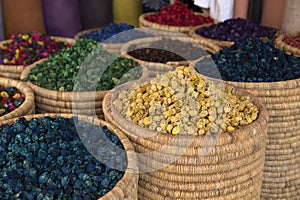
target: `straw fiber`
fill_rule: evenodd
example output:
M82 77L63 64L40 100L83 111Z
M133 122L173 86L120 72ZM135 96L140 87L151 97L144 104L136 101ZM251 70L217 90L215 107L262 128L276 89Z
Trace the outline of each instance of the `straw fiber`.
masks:
M204 190L200 189L198 191L196 187L194 191L177 190L179 189L172 190L167 188L157 186L148 182L148 180L139 179L139 186L138 191L140 194L140 189L144 189L148 191L148 192L152 192L156 193L156 196L152 196L148 199L155 199L163 197L174 199L204 199L209 198L214 199L215 197L219 197L216 199L236 199L241 197L245 197L248 194L255 190L256 190L255 185L260 185L261 173L255 177L247 179L248 181L240 183L232 187L225 187L221 189ZM250 196L245 199L258 199L259 194L256 196ZM171 185L176 185L179 183L167 183Z
M38 96L40 97L36 97L35 99L38 104L42 104L56 107L57 106L64 105L64 108L68 109L72 109L73 103L73 102L61 101L50 99L45 98ZM83 109L91 107L87 104L88 103L77 101L79 102L74 102L76 104L76 108L79 109ZM100 99L99 101L95 101L95 106L98 105L102 105L102 101Z
M13 79L18 80L20 80L20 78L22 71L28 66L18 65L2 65L4 64L0 65L0 77L4 77ZM55 37L51 36L52 39L57 39L65 43L72 44L76 41L75 40L71 38L59 37ZM4 43L10 42L10 40L5 40L0 42L0 47L2 47Z
M190 30L196 27L200 28L201 27L204 25L194 26L176 26L164 25L152 22L146 20L145 17L149 15L153 14L155 13L151 12L149 13L145 13L139 16L139 27L146 27L155 28L163 30L177 31L183 33L188 34ZM208 15L203 15L205 14L195 12L195 14L205 16L205 17ZM216 22L217 21L213 22L216 23Z
M246 95L250 96L252 102L259 107L260 113L258 119L250 125L234 131L218 135L197 136L185 135L172 135L159 133L140 127L125 119L112 105L112 101L120 90L128 89L129 84L125 84L107 93L103 101L103 110L105 119L118 126L127 136L133 144L138 155L140 175L138 192L140 199L232 199L242 198L245 199L259 199L262 176L265 158L265 151L268 114L265 108L259 101L246 91L227 86L235 95Z
M95 27L97 28L93 28L81 31L74 35L74 39L77 40L79 40L81 36L88 34L94 31L99 31L97 30L101 29L101 27Z
M72 109L56 107L43 104L37 104L36 102L36 108L44 111L45 112L43 113L52 111L54 113L71 113L76 114L89 115L93 115L97 114L98 115L102 114L102 108L96 108L96 107L93 109L89 108L85 109Z
M178 174L165 172L157 171L153 173L151 172L141 175L143 176L145 175L150 176L154 178L159 179L160 182L175 182L187 184L190 183L211 183L213 184L217 182L221 183L222 179L226 182L234 184L235 181L239 182L248 179L249 174L252 174L256 172L260 165L259 161L257 161L254 169L251 165L240 168L231 172L222 173L216 173L213 177L209 174L194 175ZM225 173L229 173L233 177L228 177ZM241 173L246 170L248 172L246 173ZM248 167L248 169L247 170L244 168Z
M29 115L23 116L28 120L35 118L40 118L45 116L56 117L61 116L66 118L70 118L74 116L78 116L78 119L97 125L102 126L107 126L109 130L117 136L120 140L124 148L127 153L127 160L128 164L126 169L124 175L121 180L118 181L115 187L106 194L98 199L101 200L109 200L113 199L118 200L137 200L137 189L138 177L139 177L138 173L137 160L136 155L134 151L134 148L131 143L122 131L112 124L104 121L95 117L88 116L82 115L64 114L58 113L46 113L44 114ZM1 121L0 124L11 124L15 122L18 118L3 121Z
M300 32L294 32L290 33L283 33L281 34L276 38L274 43L276 47L280 49L285 51L288 54L292 54L296 56L300 56L300 49L291 45L288 44L282 41L285 36L286 35L292 38L296 37L300 35Z
M7 78L4 78L0 77L0 85L4 87L13 87L17 88L18 91L25 96L25 101L17 108L11 112L4 115L0 117L0 121L18 117L29 114L34 114L35 112L34 94L33 90L24 83L20 81Z
M300 188L300 176L295 174L300 174L300 154L298 153L300 149L300 102L300 79L296 79L294 80L276 82L268 82L252 83L232 82L226 81L230 84L241 89L245 89L261 100L261 101L266 107L269 113L268 130L268 136L266 150L265 166L263 179L261 198L269 200L270 196L281 198L282 189L285 189L284 198L293 199L297 197L296 193L293 191L289 193L288 188ZM282 176L277 175L286 171L291 175ZM276 188L281 188L281 190L273 190Z

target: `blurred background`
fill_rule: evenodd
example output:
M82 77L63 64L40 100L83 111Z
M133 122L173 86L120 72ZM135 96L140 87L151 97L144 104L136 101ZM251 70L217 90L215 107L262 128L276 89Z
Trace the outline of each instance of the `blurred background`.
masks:
M168 0L77 0L0 0L0 40L8 38L15 33L25 33L34 30L50 35L57 36L73 37L78 32L87 29L104 26L111 22L126 22L138 28L138 16L144 12L156 11L166 4L173 3ZM300 29L300 24L298 18L300 5L298 0L231 0L234 1L232 8L232 17L240 17L249 19L258 24L274 27L289 32L295 31ZM209 12L209 8L203 8L194 5L194 0L180 0L187 4L197 12Z

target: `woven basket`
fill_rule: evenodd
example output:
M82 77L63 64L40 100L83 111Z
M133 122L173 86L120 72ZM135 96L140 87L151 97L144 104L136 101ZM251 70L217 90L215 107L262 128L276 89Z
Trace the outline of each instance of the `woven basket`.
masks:
M146 20L145 17L149 15L154 14L154 12L148 12L150 13L145 13L139 16L139 27L144 28L148 27L153 28L155 28L165 30L175 31L180 32L186 34L188 34L190 30L196 27L199 28L206 24L195 26L176 26L164 25L152 22ZM207 17L208 16L201 13L196 13L195 11L195 14L200 15ZM217 23L217 21L214 21L214 23Z
M13 118L20 117L24 115L30 114L34 114L35 113L34 94L31 88L29 87L24 83L23 82L7 78L1 78L0 76L0 85L6 87L13 87L17 88L17 90L25 96L25 100L20 107L17 108L11 112L4 115L0 117L0 121L1 121Z
M188 43L192 43L197 41L185 36L175 36L175 34L171 36L165 36L167 35L161 36L151 37L133 40L124 44L121 49L121 55L128 58L133 59L137 61L141 64L147 67L151 77L155 76L157 74L161 74L166 72L172 70L178 66L183 65L189 65L191 61L192 62L196 62L192 60L186 61L174 62L170 61L166 63L162 63L150 62L138 59L128 54L129 48L133 45L137 45L138 48L143 48L151 46L152 43L155 42L162 40L164 38L177 40ZM219 47L213 44L205 43L201 43L197 44L195 43L195 46L203 49L209 53L214 53L218 51ZM167 49L162 49L165 50L169 50ZM205 56L207 55L202 55Z
M19 65L0 65L0 77L4 77L13 79L18 80L20 80L20 77L22 72L26 67L27 66ZM65 43L72 44L76 41L74 39L70 38L59 37L55 37L51 36L52 39L59 39L57 40L62 41ZM11 40L5 40L0 42L0 46L1 48L3 44L8 42Z
M299 36L300 32L294 32L292 33L283 33L278 36L275 40L275 46L280 49L285 51L288 54L292 54L296 56L300 56L300 49L296 47L290 45L282 41L285 35L289 35L287 36L294 38L292 37L296 37Z
M278 199L282 198L291 199L296 199L299 197L299 193L295 192L295 188L300 189L300 140L300 86L300 79L275 82L235 82L225 81L229 84L241 89L246 90L255 96L264 104L267 109L269 114L267 143L266 150L266 157L262 186L261 199Z
M106 120L118 126L126 134L133 144L138 155L140 175L138 193L140 199L203 199L207 198L212 199L259 199L262 175L264 166L267 124L268 114L261 102L245 91L228 86L233 94L250 96L253 103L259 107L260 113L258 119L250 125L235 131L222 134L218 136L204 136L172 135L157 133L138 126L126 119L119 113L115 109L112 102L118 92L128 88L133 84L125 84L109 92L105 97L103 103L103 110Z
M127 153L127 160L128 164L123 176L117 183L113 189L99 199L100 200L109 200L113 199L118 200L137 200L137 189L138 177L137 158L135 153L134 148L128 139L122 131L110 123L104 121L95 117L80 115L65 114L57 113L47 113L43 114L29 115L23 116L28 120L35 118L40 118L46 116L53 117L53 118L61 116L66 118L70 118L74 116L78 116L78 119L85 121L89 123L101 126L107 126L109 130L117 136L120 140L124 148ZM7 124L13 124L18 118L6 120L0 122L0 125Z
M33 89L35 96L35 104L37 113L69 113L87 115L96 115L102 118L104 118L102 108L102 101L104 97L108 91L78 92L62 92L51 90L37 86L30 81L27 81L26 84ZM21 77L22 80L28 78L30 74L32 68L37 67L35 66L45 60L40 60L42 61L37 62L30 66L26 67L26 69L22 72ZM147 78L149 74L147 68L142 66L143 71L141 79Z

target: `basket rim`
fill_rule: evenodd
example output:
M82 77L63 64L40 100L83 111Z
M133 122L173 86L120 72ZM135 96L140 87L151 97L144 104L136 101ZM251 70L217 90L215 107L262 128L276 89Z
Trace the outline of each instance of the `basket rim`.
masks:
M114 194L119 192L118 190L120 187L122 191L128 188L128 183L134 181L137 176L138 176L137 157L132 144L124 133L117 127L111 123L107 122L96 117L83 115L78 115L62 113L46 113L42 114L36 114L26 115L19 117L14 118L3 121L0 121L0 125L7 124L12 124L17 120L20 118L24 117L25 119L29 120L33 118L40 118L45 116L54 117L58 117L60 116L66 118L70 118L76 116L79 120L83 120L100 126L107 126L109 130L113 132L116 136L117 135L121 142L127 155L127 161L128 163L125 171L123 176L117 183L114 188L107 193L103 196L98 199L101 200L108 200L115 196Z
M103 27L98 26L100 27L97 26L97 27L86 29L80 31L75 34L74 37L75 40L79 40L81 36L91 32L96 31L102 28Z
M107 50L107 51L111 49L120 49L123 44L124 43L105 43L105 41L104 41L102 42L101 43L103 48ZM103 27L97 27L95 28L87 29L79 32L75 34L74 38L75 40L79 40L82 38L79 38L83 35L90 33L94 31L97 31L101 29ZM95 41L97 41L96 39Z
M20 93L24 95L25 99L23 103L18 107L14 110L0 117L0 121L6 120L12 118L19 116L20 112L19 114L20 111L25 111L28 109L30 109L35 106L34 103L34 93L32 89L24 83L18 80L11 79L7 78L0 77L0 83L2 86L11 87L15 87ZM23 112L20 114L24 114Z

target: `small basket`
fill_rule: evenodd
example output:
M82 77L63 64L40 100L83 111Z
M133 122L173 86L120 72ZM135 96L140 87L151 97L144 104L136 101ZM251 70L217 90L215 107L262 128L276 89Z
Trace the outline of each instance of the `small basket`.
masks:
M278 36L275 40L275 46L280 49L285 51L288 54L292 54L296 56L300 56L300 49L296 47L290 45L282 41L285 36L288 35L288 36L294 38L292 37L296 37L300 35L300 32L294 32L292 33L283 33Z
M35 105L37 113L69 113L87 115L96 115L103 119L102 105L102 101L108 90L103 91L81 92L62 92L51 90L37 86L28 80L26 83L29 87L31 87L34 92L35 96ZM40 60L42 61L37 62L30 66L26 67L26 69L22 72L21 77L22 80L28 78L30 74L32 68L36 67L40 63L45 60ZM147 68L142 66L142 70L143 70L141 79L148 78L148 72Z
M20 78L22 71L28 66L20 65L2 65L4 64L0 65L0 77L4 77L13 79L18 80L20 80ZM72 44L76 41L74 39L70 38L58 37L54 37L52 36L49 38L54 39L58 39L58 40L68 44ZM10 41L11 40L5 40L0 42L0 47L2 47L2 45Z
M205 24L200 25L196 26L176 26L164 25L148 21L144 18L147 16L156 13L154 12L148 12L150 13L145 13L139 16L139 27L143 28L147 27L160 29L165 30L181 32L181 33L188 34L190 30L196 27L197 28L199 28L205 25ZM201 15L205 17L207 17L208 16L201 13L197 13L195 12L196 15ZM214 21L214 23L217 23L217 21Z
M137 159L132 145L128 139L122 131L110 123L104 121L95 117L80 115L65 114L57 113L47 113L43 114L29 115L23 116L28 120L35 118L41 118L47 116L54 118L59 117L70 118L74 116L78 117L79 120L82 120L95 125L103 126L107 126L107 128L119 138L127 154L127 160L128 164L123 176L117 183L114 188L107 193L103 196L98 199L101 200L109 200L113 199L120 200L126 200L128 199L133 200L137 200L137 190L138 176ZM20 117L11 119L0 122L0 125L7 124L13 124Z
M260 113L258 119L250 125L231 132L225 133L218 136L207 136L173 135L154 132L136 125L122 116L113 106L112 102L119 90L123 90L131 87L132 83L127 85L125 84L109 92L105 97L103 103L103 110L106 120L116 125L124 132L134 145L136 152L138 152L138 158L140 174L138 192L140 199L202 199L206 198L213 199L259 199L264 163L268 114L263 105L255 98L247 92L230 86L226 86L233 94L250 96L252 102L259 107Z
M24 115L31 114L35 114L34 94L32 89L29 87L24 83L20 81L15 80L6 78L1 78L0 76L0 85L4 86L5 87L13 87L17 88L17 90L25 96L25 101L17 108L11 112L4 115L0 117L0 121L7 120L13 118L20 117Z

